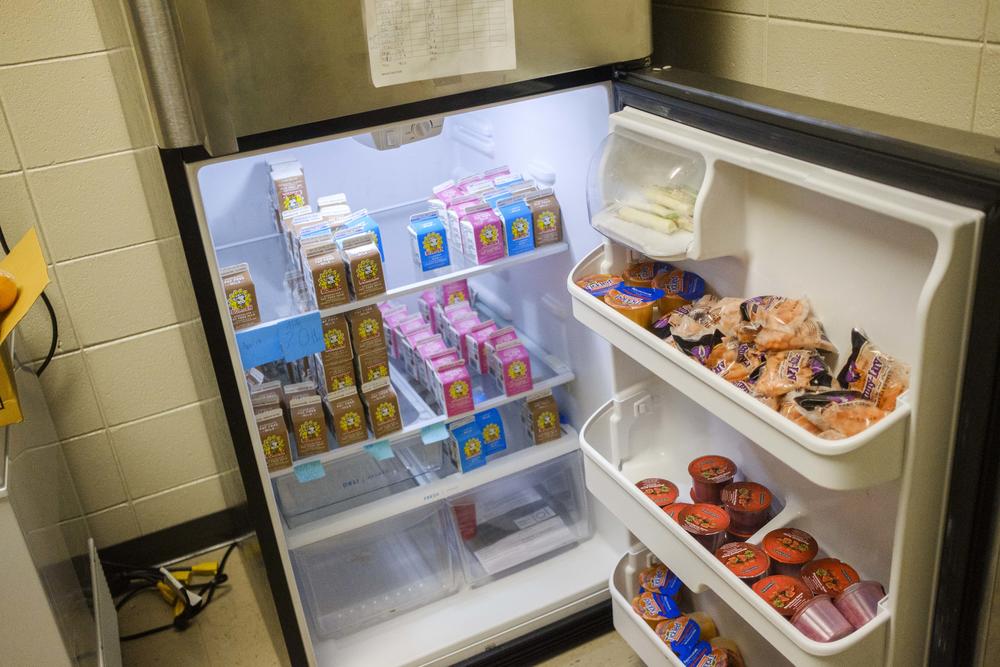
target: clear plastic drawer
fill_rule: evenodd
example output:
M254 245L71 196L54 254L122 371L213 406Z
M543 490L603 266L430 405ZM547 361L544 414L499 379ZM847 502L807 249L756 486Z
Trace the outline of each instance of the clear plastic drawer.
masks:
M581 457L577 450L558 458L476 488L466 493L452 497L448 502L454 515L459 547L466 579L470 585L477 586L584 540L591 534Z
M449 511L443 503L435 503L372 525L291 551L300 590L314 633L323 639L338 637L453 594L458 590L461 581L452 535L454 530Z
M292 474L277 477L274 481L275 493L282 516L289 528L295 528L324 517L330 516L442 478L455 472L456 468L445 453L444 443L440 442L425 445L418 436L392 445L394 456L380 460L359 447L353 455L323 462L325 475L319 479L301 482Z

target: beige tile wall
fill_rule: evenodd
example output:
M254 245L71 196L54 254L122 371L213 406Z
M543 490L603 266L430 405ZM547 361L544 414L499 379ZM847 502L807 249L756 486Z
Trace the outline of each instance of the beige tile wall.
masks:
M879 0L679 0L653 0L655 64L686 68L773 88L947 126L1000 136L1000 0Z
M3 0L0 4L0 224L10 240L17 240L31 225L39 229L53 281L48 290L61 326L58 353L42 377L43 390L52 410L55 427L91 529L100 546L114 544L234 505L243 500L234 457L166 188L120 0ZM48 350L50 331L47 313L39 303L25 319L18 354L29 360L40 360Z

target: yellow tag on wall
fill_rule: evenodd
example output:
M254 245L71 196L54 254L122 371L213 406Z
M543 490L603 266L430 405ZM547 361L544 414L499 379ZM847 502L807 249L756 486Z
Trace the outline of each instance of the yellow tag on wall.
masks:
M17 300L11 308L0 316L0 344L5 342L13 330L34 304L50 281L45 260L35 230L31 228L0 262L0 268L7 271L13 275L18 286ZM19 422L23 419L18 399L13 371L9 363L9 356L4 348L0 354L0 426Z

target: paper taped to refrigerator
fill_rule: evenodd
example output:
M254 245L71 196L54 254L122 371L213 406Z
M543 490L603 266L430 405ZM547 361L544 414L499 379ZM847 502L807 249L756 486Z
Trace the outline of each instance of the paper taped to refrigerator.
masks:
M471 73L512 69L516 68L513 10L513 0L365 0L365 24L373 86L379 87Z

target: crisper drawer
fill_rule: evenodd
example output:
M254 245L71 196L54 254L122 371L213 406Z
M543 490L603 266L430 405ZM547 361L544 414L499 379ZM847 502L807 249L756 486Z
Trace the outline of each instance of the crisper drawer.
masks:
M478 586L561 549L574 545L590 536L590 524L580 451L574 451L563 456L489 483L448 499L459 535L458 544L466 579L471 586Z
M372 525L291 551L299 586L314 633L322 639L337 637L456 593L461 581L452 535L454 530L448 509L443 503L436 503Z
M301 481L293 474L277 477L274 481L275 493L282 516L290 528L295 528L324 517L330 516L430 482L454 473L457 469L445 453L444 442L425 444L418 437L392 445L393 456L381 460L359 447L353 455L323 462L324 475L317 479Z

